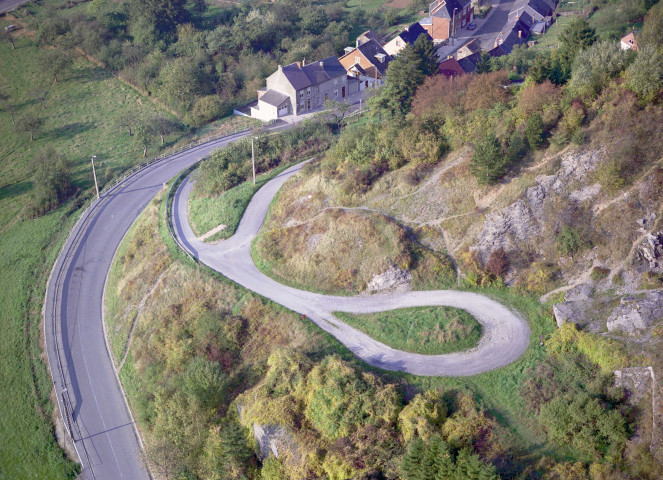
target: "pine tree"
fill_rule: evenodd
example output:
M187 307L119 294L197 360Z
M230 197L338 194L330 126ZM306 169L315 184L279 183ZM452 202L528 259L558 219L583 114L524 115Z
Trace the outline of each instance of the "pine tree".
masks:
M495 184L503 177L506 172L507 166L507 158L502 152L501 144L494 134L489 134L476 144L470 167L472 173L481 184Z
M407 451L403 457L401 463L401 469L404 480L425 480L429 478L426 468L427 452L426 446L421 438L415 436L409 444Z
M454 463L452 455L447 444L438 433L431 437L429 444L429 459L430 471L435 480L453 480L454 470Z

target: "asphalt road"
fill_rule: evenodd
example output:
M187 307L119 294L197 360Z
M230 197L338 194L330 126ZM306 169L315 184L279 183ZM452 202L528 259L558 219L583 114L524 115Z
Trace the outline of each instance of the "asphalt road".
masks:
M107 275L114 255L126 232L145 207L169 179L213 150L246 134L238 135L198 146L145 168L105 194L85 211L73 230L53 268L48 284L44 308L44 323L47 355L59 406L71 413L75 444L83 465L83 476L88 479L129 480L141 480L150 478L139 461L140 444L105 342L102 321L102 296Z
M3 13L11 10L25 3L27 3L31 0L0 0L0 13Z
M301 164L287 170L261 188L252 199L233 237L220 243L206 244L197 239L188 222L187 213L187 201L192 185L188 180L182 183L175 195L173 206L173 222L176 235L183 246L194 256L205 264L241 285L294 311L305 315L321 328L335 337L358 357L369 364L380 368L425 376L464 376L473 375L505 366L519 358L529 345L530 330L526 321L499 303L485 296L474 293L457 291L418 291L350 297L324 295L296 289L281 284L261 273L256 267L250 255L250 244L261 228L272 200L285 181L301 168ZM401 308L428 305L445 305L465 309L483 325L483 334L478 346L470 350L442 355L423 355L396 350L345 324L333 316L332 312L368 313Z

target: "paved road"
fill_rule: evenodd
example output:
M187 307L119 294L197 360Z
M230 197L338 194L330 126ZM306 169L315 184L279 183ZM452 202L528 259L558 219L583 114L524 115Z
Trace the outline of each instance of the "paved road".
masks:
M4 13L11 10L15 9L16 7L25 3L27 3L31 0L0 0L0 13Z
M252 199L233 238L216 244L205 244L197 239L188 222L187 213L187 201L192 185L190 181L184 181L176 193L173 205L173 222L178 239L196 258L239 284L292 310L304 314L321 328L335 337L358 357L376 367L426 376L464 376L477 374L504 366L518 359L529 345L530 330L526 321L496 301L475 293L455 291L415 291L397 294L380 294L357 297L345 297L325 295L295 289L281 284L258 271L250 256L250 245L263 224L270 202L286 180L301 168L301 164L287 170L261 188ZM396 350L375 340L335 318L331 312L368 313L393 309L428 305L446 305L465 309L482 324L484 333L477 347L467 351L442 355L422 355Z
M150 477L139 462L140 445L105 343L102 322L102 296L106 278L114 254L127 230L152 198L163 188L163 184L182 170L209 154L212 150L244 135L239 135L199 146L148 167L106 193L86 210L72 232L53 268L49 281L44 308L46 348L59 405L72 413L75 445L83 464L85 478L116 480L142 480Z

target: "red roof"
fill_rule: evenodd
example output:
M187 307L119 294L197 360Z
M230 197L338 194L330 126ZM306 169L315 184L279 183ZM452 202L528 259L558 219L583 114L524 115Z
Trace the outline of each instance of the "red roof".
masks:
M451 58L446 60L438 64L438 73L446 76L447 77L458 76L466 74L456 59Z
M633 31L625 36L621 39L621 42L629 46L633 50L637 51L638 47L637 42Z

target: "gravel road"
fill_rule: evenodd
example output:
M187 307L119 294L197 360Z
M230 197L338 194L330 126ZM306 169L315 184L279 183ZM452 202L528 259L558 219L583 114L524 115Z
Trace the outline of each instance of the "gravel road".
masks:
M285 286L266 276L257 269L250 255L250 245L264 222L270 202L286 180L302 168L301 163L287 170L261 188L252 199L234 236L220 243L206 244L198 240L188 223L187 204L192 185L189 179L183 182L176 193L173 205L173 220L176 236L191 254L205 264L241 285L294 311L305 315L318 326L332 335L363 361L375 367L425 376L464 376L473 375L505 366L519 358L529 345L531 331L526 321L517 314L494 300L476 293L449 290L429 291L412 291L405 293L377 294L368 296L346 297L318 294ZM462 352L440 355L423 355L396 350L343 323L332 315L333 310L354 313L369 313L399 308L431 305L450 306L464 309L473 315L483 326L483 335L477 347Z

